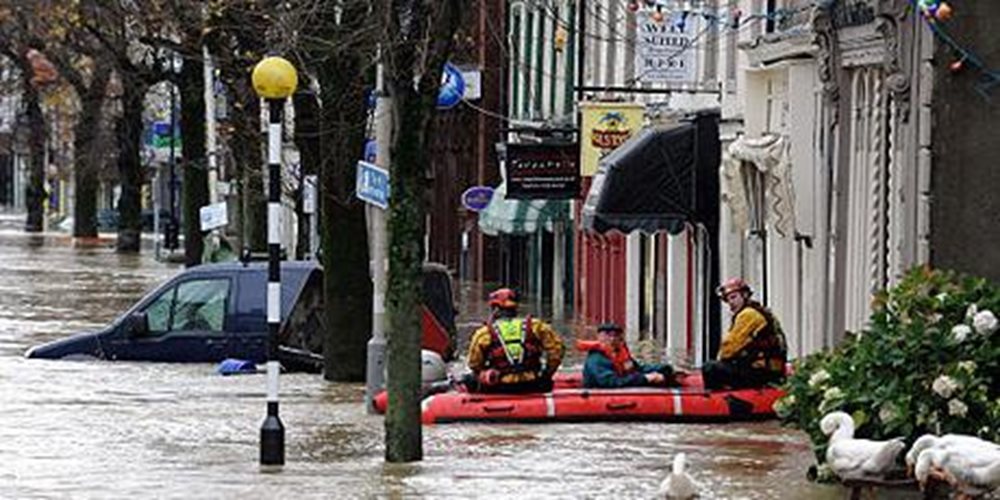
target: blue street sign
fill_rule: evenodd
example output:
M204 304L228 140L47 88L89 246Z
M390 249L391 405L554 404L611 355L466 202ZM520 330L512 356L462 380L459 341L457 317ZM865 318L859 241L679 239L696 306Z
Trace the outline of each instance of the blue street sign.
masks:
M443 70L442 79L437 100L437 107L440 109L446 109L454 107L460 102L464 95L465 91L465 81L460 69L450 63L445 63Z
M485 209L488 205L494 194L494 188L486 186L474 186L465 190L461 197L461 202L464 207L470 211L479 212Z
M357 163L356 186L356 195L359 199L384 209L388 209L388 204L390 193L390 185L389 172L384 169L366 161L360 161Z

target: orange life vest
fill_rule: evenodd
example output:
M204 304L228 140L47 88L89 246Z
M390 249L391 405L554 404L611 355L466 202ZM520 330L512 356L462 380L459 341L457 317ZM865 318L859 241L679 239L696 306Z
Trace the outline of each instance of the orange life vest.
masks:
M635 363L626 344L622 344L620 348L613 351L610 347L599 341L594 341L578 340L576 345L579 350L585 352L599 352L611 360L614 369L617 375L621 376L626 375L635 371Z

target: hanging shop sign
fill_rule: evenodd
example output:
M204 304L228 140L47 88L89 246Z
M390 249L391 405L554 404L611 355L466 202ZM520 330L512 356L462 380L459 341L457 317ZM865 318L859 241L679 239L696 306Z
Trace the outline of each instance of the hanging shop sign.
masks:
M582 117L581 123L580 156L580 176L592 176L596 173L600 159L628 140L633 134L642 128L644 106L637 103L603 103L585 102L580 105Z
M580 186L578 145L574 143L544 144L522 144L508 143L506 153L506 186L508 199L573 199L579 196Z
M635 81L645 83L693 83L696 79L695 69L699 46L697 38L700 29L699 25L701 16L684 11L679 11L664 19L656 20L647 9L636 12Z

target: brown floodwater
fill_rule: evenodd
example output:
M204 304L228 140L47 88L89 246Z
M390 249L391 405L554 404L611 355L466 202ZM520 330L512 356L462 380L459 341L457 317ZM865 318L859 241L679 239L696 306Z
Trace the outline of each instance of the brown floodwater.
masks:
M455 424L424 427L424 461L397 466L383 463L383 418L367 414L362 405L363 385L327 383L316 375L294 374L281 376L281 412L287 431L287 464L280 473L261 473L258 466L258 431L265 412L263 375L218 376L212 364L184 364L27 360L22 353L32 345L103 325L179 267L154 261L149 250L138 256L119 256L106 246L82 249L60 235L29 237L10 225L0 225L0 473L0 498L205 498L473 498L653 498L674 454L686 452L692 475L703 485L703 498L842 498L843 489L810 483L804 475L813 457L805 435L772 423L713 425L680 425L649 423L618 423L522 425ZM467 315L475 313L475 305L460 305Z

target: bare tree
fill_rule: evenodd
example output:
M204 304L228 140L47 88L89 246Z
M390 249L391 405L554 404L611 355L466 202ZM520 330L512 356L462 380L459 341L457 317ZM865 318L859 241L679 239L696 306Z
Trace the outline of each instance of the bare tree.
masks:
M118 201L119 223L118 229L117 252L136 253L140 250L142 224L141 215L141 191L145 178L141 160L142 134L144 125L142 117L145 97L152 85L168 77L169 73L156 56L156 48L142 43L139 39L148 38L150 26L163 27L165 21L162 11L154 5L143 5L127 2L108 2L94 5L88 16L81 20L81 28L87 31L100 45L105 57L113 64L116 76L117 99L120 104L120 112L116 119L115 136L118 146L117 162L121 193Z
M328 380L361 381L365 377L366 347L371 330L372 294L364 203L355 197L355 165L362 157L366 135L367 109L365 92L373 87L377 33L369 2L360 0L342 2L325 0L300 2L296 25L300 26L300 52L304 67L318 80L320 109L313 132L303 128L303 132L317 138L321 220L320 235L325 276L328 334L324 343L325 375ZM296 127L309 127L310 123L299 122Z
M240 224L238 248L262 253L267 247L267 207L263 181L263 153L260 128L260 100L251 86L250 73L253 67L266 53L269 47L265 35L272 24L277 12L271 2L253 0L209 1L205 41L216 58L216 65L232 97L230 122L233 126L230 148L234 156L233 172L241 197L237 218Z
M385 421L386 461L406 462L422 459L422 435L420 421L420 368L422 264L424 259L424 248L427 177L430 167L427 145L435 132L431 129L443 67L453 48L453 36L458 28L463 9L469 8L471 2L460 0L384 0L379 2L385 25L386 80L394 111L392 132L390 174L392 185L388 222L389 238L389 273L387 299L389 331L387 354L389 405Z
M92 237L97 235L96 212L100 170L105 156L97 146L104 123L107 88L112 75L113 66L91 34L81 28L81 22L97 5L96 0L84 0L72 3L40 0L23 6L15 1L14 11L23 16L19 22L23 27L32 26L30 45L38 47L56 66L60 75L75 91L80 108L74 128L74 178L75 182L73 215L74 219L73 235L77 237Z
M28 127L29 179L25 188L27 216L25 223L25 232L40 232L44 229L45 169L45 153L46 125L42 105L41 87L54 82L58 76L51 64L42 53L29 45L33 23L25 5L7 5L0 7L0 54L5 55L17 68L25 119Z

